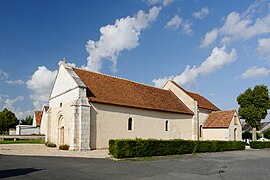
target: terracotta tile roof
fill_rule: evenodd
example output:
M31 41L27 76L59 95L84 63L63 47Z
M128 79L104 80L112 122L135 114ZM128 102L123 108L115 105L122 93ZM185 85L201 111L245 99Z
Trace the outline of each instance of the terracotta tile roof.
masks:
M212 103L204 97L198 94L190 92L187 92L189 96L190 96L195 100L198 102L198 107L204 109L216 111L220 111L221 110Z
M171 80L171 82L181 89L188 95L196 101L198 102L198 107L204 109L215 111L219 111L221 110L212 103L204 97L196 93L191 92L187 91L183 88L180 86L175 82Z
M127 80L98 73L88 71L80 69L73 68L74 72L78 75L88 88L87 96L91 102L96 102L116 105L132 107L154 110L170 112L180 113L193 115L193 112L187 108L185 104L174 95L171 91L153 87L151 86L145 85Z
M228 110L226 111L215 111L210 113L208 118L205 122L203 126L203 128L228 128L234 115L236 111L237 110Z
M43 112L41 111L34 111L36 120L36 126L40 126Z

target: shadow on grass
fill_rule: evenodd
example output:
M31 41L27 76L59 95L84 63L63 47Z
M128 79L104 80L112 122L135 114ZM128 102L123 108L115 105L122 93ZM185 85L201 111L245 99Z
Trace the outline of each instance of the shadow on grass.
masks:
M0 170L0 179L5 178L7 178L17 176L24 175L38 171L40 171L43 169L27 168L18 168L16 169L10 169L4 170Z

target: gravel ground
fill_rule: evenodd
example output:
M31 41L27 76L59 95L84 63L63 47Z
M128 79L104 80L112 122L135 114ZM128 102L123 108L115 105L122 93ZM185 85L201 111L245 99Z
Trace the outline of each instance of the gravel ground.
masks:
M60 150L56 148L51 148L47 147L43 144L0 144L0 154L5 155L13 155L32 156L48 156L67 157L74 157L93 158L108 158L111 156L108 154L108 150L102 150L82 151L68 151Z

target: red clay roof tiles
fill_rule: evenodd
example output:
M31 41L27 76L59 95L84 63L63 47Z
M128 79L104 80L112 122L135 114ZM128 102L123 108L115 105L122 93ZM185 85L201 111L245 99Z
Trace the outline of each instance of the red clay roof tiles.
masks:
M228 128L233 118L236 111L237 110L228 110L226 111L217 111L210 113L208 118L205 122L203 126L203 128Z
M43 112L41 111L34 111L36 120L36 126L40 126Z
M183 88L180 86L175 82L171 80L170 80L172 83L182 90L193 99L198 102L198 107L204 109L215 111L218 111L221 110L212 103L204 97L196 93L191 92L187 91Z
M73 68L74 72L78 75L88 88L88 97L90 102L94 102L110 104L124 106L147 109L154 110L170 112L181 113L186 114L193 115L192 111L188 109L186 105L174 95L171 91L153 87L130 81L102 74L75 68Z

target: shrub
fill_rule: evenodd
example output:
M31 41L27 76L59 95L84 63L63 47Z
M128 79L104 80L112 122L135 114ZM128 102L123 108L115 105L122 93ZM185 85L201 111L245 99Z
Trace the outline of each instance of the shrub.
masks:
M250 142L250 147L254 149L259 149L270 148L270 142L268 141L269 142L265 141L263 142L261 141L254 141Z
M270 139L270 129L267 130L263 132L264 136L264 138L269 139Z
M66 144L62 145L60 145L59 148L61 150L69 150L69 148L70 146Z
M242 134L242 138L243 140L248 139L250 139L251 141L252 137L252 132L248 131L244 131ZM258 140L259 139L262 138L262 134L258 132L256 132L256 136Z
M252 133L249 131L244 131L242 134L242 138L243 140L248 139L252 139Z
M256 132L256 136L258 140L259 139L262 138L262 134L260 132Z
M56 147L56 144L50 142L46 142L45 145L48 147Z
M204 141L182 140L178 139L172 140L158 140L150 139L146 140L140 139L122 139L117 140L109 140L109 151L112 156L116 158L140 157L158 156L169 155L186 154L200 152L214 152L223 151L244 150L245 148L245 143L240 141Z

